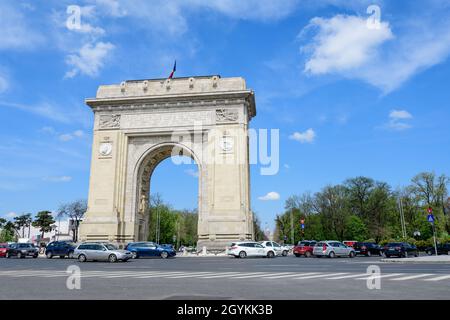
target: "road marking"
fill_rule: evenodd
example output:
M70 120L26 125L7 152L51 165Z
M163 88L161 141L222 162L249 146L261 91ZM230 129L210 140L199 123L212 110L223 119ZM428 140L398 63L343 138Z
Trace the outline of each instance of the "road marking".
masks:
M290 273L281 275L265 277L265 276L261 278L266 279L277 279L289 277L293 277L294 275L298 275L298 272L294 273L292 272ZM307 275L308 274L310 275L314 274L318 274L314 272L312 273L303 273L303 275Z
M216 275L218 273L216 272L202 272L186 274L186 272L185 271L184 275L169 277L172 279L186 278L200 276L212 275Z
M369 277L360 278L355 279L357 280L363 280L374 279L383 278L399 276L403 276L405 274L403 273L395 273L391 274L375 275L367 276Z
M275 276L280 274L279 272L275 273L269 273L260 272L256 273L249 273L245 275L237 277L232 278L235 279L243 279L254 278L258 277L271 276L271 275Z
M364 273L360 274L354 274L341 276L326 278L324 279L331 280L338 280L343 279L354 278L363 276L367 275L367 273Z
M342 275L348 274L346 271L345 273L341 273L323 274L315 275L305 276L293 278L294 280L311 279L324 277L328 277Z
M221 278L231 276L233 276L237 274L242 274L239 272L226 272L219 275L207 276L202 276L197 278L202 279L210 279Z
M426 279L423 280L425 281L438 281L448 279L450 279L450 275L443 275L445 276L440 276L432 278Z
M417 274L419 275L414 275L401 277L399 278L390 279L388 280L395 281L401 281L414 279L426 277L434 275L432 274Z
M163 278L180 275L184 275L187 273L185 272L174 272L168 273L158 272L156 273L149 273L146 275L138 274L134 276L129 277L135 279L145 279L158 277Z

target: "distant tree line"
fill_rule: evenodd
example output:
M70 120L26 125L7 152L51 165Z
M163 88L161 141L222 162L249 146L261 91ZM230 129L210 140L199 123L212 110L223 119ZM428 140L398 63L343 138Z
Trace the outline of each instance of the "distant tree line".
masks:
M450 181L449 177L442 175L438 176L432 172L424 172L413 177L410 184L394 191L389 184L366 177L358 177L345 180L342 184L325 186L320 192L289 196L285 204L285 212L276 216L275 240L281 240L287 238L291 242L292 222L293 220L294 242L304 239L326 240L324 239L371 241L382 243L393 240L401 240L413 242L430 244L433 233L431 225L427 220L427 208L431 207L436 220L435 225L436 233L440 242L450 241L450 201L447 187ZM305 220L305 226L303 233L300 224L301 219ZM403 229L402 224L401 212L404 217Z
M0 218L0 242L10 242L17 241L18 238L30 238L31 226L38 228L41 233L41 239L44 239L44 234L56 229L55 220L51 211L46 210L40 211L34 216L30 213L22 214L13 218L11 221L4 218ZM83 217L87 209L86 200L78 200L67 203L60 206L56 214L56 218L68 218L74 221L76 227L72 230L73 236L73 241L77 242L78 236L78 229L79 223Z

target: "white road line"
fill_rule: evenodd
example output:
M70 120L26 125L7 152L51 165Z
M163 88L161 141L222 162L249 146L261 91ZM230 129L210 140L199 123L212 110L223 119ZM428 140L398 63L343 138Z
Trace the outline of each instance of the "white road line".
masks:
M145 275L130 276L130 278L137 279L141 279L154 278L156 277L165 278L180 275L186 275L186 272L173 272L169 274L160 272L161 273Z
M213 279L217 278L230 277L239 274L243 274L239 272L226 272L218 275L206 276L197 277L200 279Z
M354 274L341 276L326 278L324 279L331 280L338 280L343 279L354 278L363 276L368 275L367 273L364 273L360 274Z
M116 278L129 277L136 276L153 275L161 273L159 272L150 272L146 273L140 272L139 273L133 272L123 272L119 273L110 275L99 275L100 278Z
M424 281L438 281L448 279L450 279L450 275L442 275L444 276L440 276L427 279L424 279Z
M408 280L421 278L435 275L433 274L417 274L419 275L414 275L401 277L399 278L390 279L388 280L395 281L403 281Z
M311 279L325 277L337 276L342 275L349 274L345 272L346 273L341 273L323 274L315 275L305 276L293 278L294 280Z
M262 279L277 279L289 277L298 276L299 273L297 272L295 273L291 272L287 274L285 273L283 273L283 275L272 276L266 277L262 277ZM310 275L313 274L318 274L316 273L306 273ZM304 272L302 275L306 275Z
M374 279L383 278L399 276L403 276L405 274L403 273L394 273L392 274L387 274L377 275L373 275L366 277L362 278L358 278L355 280L363 280Z
M260 272L256 273L249 273L242 276L232 278L235 279L244 279L253 278L269 276L275 276L280 274L279 272L275 273L269 273Z
M217 272L203 272L199 273L193 273L187 274L176 276L171 276L170 279L176 279L185 278L194 277L210 275L217 275Z

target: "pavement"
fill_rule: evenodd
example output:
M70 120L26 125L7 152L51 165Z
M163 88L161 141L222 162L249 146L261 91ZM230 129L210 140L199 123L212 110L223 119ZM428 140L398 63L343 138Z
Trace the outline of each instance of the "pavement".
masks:
M120 263L97 262L80 263L76 260L55 258L51 259L0 259L0 299L90 299L183 299L188 300L225 299L257 299L274 300L283 299L306 300L339 299L365 299L369 300L390 299L450 299L450 264L435 263L419 264L404 264L385 262L379 257L334 258L299 258L289 255L288 257L235 259L231 257L188 257L168 259L138 259ZM373 274L369 269L380 270L380 274ZM81 277L76 278L78 269Z
M431 255L429 256L423 256L407 258L394 258L384 259L380 260L383 262L398 263L441 263L450 264L450 255Z

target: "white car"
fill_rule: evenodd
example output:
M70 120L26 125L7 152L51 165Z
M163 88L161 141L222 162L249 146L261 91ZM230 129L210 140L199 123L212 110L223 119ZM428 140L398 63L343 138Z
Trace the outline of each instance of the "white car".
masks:
M256 242L245 241L247 242L238 242L232 243L230 247L227 250L227 255L233 256L237 258L256 257L265 257L272 258L276 256L274 249L269 247L265 247L261 244Z
M325 256L330 257L328 258L333 258L337 256L341 256L353 258L357 255L354 249L338 241L320 241L322 242L317 242L313 249L313 255L320 258L320 257Z
M265 248L269 248L273 249L276 255L279 256L287 256L289 251L289 248L285 246L282 246L276 242L272 241L263 241L259 243L262 244Z

